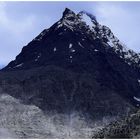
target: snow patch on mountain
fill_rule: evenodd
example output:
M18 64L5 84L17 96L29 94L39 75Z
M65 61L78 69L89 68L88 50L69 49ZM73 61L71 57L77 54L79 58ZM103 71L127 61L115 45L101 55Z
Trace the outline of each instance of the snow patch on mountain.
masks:
M53 51L56 52L56 47L54 47Z
M73 44L71 42L69 45L69 48L72 48Z
M140 86L140 79L138 79L138 83Z
M93 50L96 52L98 52L98 50L96 49Z
M83 48L83 45L79 42L78 41L78 45Z
M75 49L71 49L71 52L75 52L76 50Z
M22 63L17 65L13 68L15 68L20 67L24 64Z
M81 20L84 21L88 26L89 24L90 29L94 28L93 27L93 22L92 22L90 17L85 14L84 13Z
M134 100L138 101L139 102L140 102L140 98L138 98L134 96L134 98L133 96Z

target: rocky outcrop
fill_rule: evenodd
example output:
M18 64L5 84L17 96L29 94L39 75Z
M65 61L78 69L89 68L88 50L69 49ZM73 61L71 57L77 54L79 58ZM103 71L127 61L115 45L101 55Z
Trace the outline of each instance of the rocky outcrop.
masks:
M117 120L108 125L104 128L99 131L98 133L94 134L93 138L118 138L116 139L123 138L139 138L140 136L140 111L139 111L135 113L133 113L125 118L126 119L118 120Z

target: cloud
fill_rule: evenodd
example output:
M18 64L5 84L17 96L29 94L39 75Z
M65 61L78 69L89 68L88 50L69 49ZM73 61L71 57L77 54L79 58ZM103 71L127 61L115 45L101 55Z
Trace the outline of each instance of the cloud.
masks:
M15 57L20 51L23 45L24 44L28 41L29 41L31 33L29 32L34 32L32 31L35 30L36 23L35 25L37 19L36 18L34 15L28 15L25 17L19 20L17 19L16 21L15 19L10 17L7 12L6 10L6 6L7 6L6 2L0 2L0 32L1 30L0 39L1 45L0 60L0 64L5 64L9 62L13 59L15 58Z
M1 4L0 2L0 28L3 28L8 31L16 37L20 37L21 36L27 31L33 30L31 29L34 27L33 24L35 20L35 17L32 15L25 17L27 18L23 18L23 19L18 21L10 18L7 13L6 10L6 3L2 2Z

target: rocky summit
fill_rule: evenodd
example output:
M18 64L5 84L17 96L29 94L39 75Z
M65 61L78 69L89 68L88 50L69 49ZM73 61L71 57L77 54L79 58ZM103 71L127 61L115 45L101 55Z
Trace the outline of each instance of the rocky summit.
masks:
M82 11L77 14L66 7L61 19L49 28L45 29L26 46L24 46L20 54L4 68L0 71L0 82L1 92L8 94L11 97L18 99L23 104L36 106L45 114L52 116L64 116L62 117L57 117L56 126L61 128L61 132L53 133L47 135L45 132L45 138L92 138L94 131L98 131L97 128L101 128L115 120L123 118L138 110L140 103L140 54L128 49L112 32L109 28L99 23L94 15L85 11ZM55 122L53 122L53 126L55 126Z

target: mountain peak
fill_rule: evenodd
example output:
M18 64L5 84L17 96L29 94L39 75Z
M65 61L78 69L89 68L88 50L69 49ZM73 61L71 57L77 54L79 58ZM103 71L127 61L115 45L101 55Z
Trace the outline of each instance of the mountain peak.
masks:
M38 36L26 46L22 49L21 53L17 56L15 60L9 63L4 69L14 69L30 68L35 66L39 66L51 64L58 64L58 63L62 64L61 60L62 61L67 65L72 64L88 63L89 61L91 64L91 60L87 57L90 55L95 56L92 54L102 51L106 50L108 51L104 53L110 53L111 50L118 58L124 59L124 60L127 64L131 65L135 65L139 67L140 57L140 55L139 55L132 51L127 50L121 43L114 35L108 27L100 25L96 20L96 17L90 13L86 11L82 11L77 14L75 13L71 10L67 8L66 8L63 13L63 17L56 23L53 26L46 30L46 29ZM81 59L83 61L78 61ZM30 52L29 54L26 52ZM26 60L25 58L26 55Z
M68 8L65 8L64 12L63 13L63 18L68 16L69 15L76 15L73 11Z

